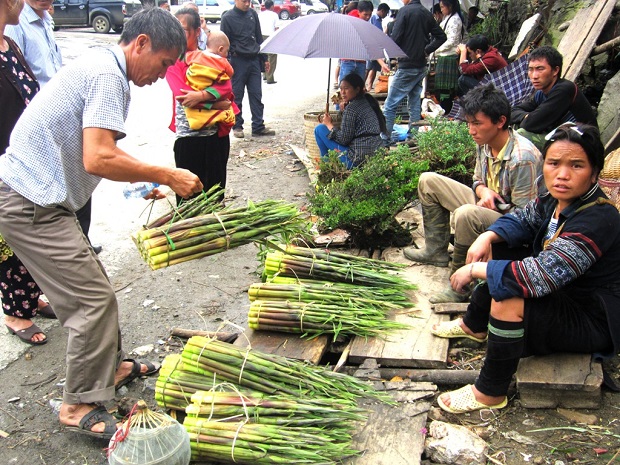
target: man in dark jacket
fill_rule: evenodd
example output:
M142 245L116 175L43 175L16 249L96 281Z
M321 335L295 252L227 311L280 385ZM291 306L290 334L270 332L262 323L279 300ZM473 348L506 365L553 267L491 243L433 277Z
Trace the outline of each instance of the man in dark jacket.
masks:
M512 110L511 124L519 126L518 133L529 139L541 150L544 143L546 134L560 125L567 122L580 122L598 127L595 114L588 100L573 82L560 77L562 73L563 57L554 47L544 46L534 50L530 54L528 68L528 76L536 91L530 98L515 106Z
M260 45L263 41L261 29L257 13L252 9L250 0L235 0L235 6L222 16L220 30L225 33L230 42L230 62L234 70L232 81L233 91L239 110L233 130L233 135L237 138L244 138L243 130L242 103L246 87L247 88L252 118L252 136L274 136L275 132L265 126L263 116L264 106L262 102L262 71L260 67L264 66L265 73L269 73L269 62L265 54L260 54Z
M456 48L460 56L459 60L459 64L461 75L458 80L458 95L463 96L470 90L479 84L479 82L486 74L490 74L507 66L507 62L496 48L489 45L487 37L479 34L472 37L468 40L466 44L461 44Z
M420 0L412 0L402 8L401 8L396 17L391 37L407 55L398 59L398 69L388 90L388 94L384 106L384 113L386 118L387 134L384 135L389 144L394 124L397 106L405 97L409 98L410 123L418 121L421 115L420 95L422 88L422 82L427 72L427 56L438 48L447 38L444 32L427 9L422 6ZM390 72L385 62L382 66L384 71Z

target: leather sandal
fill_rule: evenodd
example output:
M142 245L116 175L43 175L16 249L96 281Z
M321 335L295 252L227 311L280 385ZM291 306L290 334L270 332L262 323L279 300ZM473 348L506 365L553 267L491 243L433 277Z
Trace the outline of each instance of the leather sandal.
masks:
M37 316L40 316L44 318L51 319L57 319L57 317L51 305L47 303L47 305L37 309Z
M450 400L450 404L449 406L444 403L440 395L437 399L438 405L446 412L457 414L471 412L483 409L500 409L506 407L507 403L507 396L501 403L494 405L486 405L476 400L473 390L473 385L467 385L457 390L448 393Z
M446 322L441 323L434 328L431 328L431 333L436 336L443 338L467 338L479 343L484 343L487 339L487 335L483 338L477 338L471 335L466 333L462 328L460 322L463 320L459 318L460 319L453 320Z
M84 415L80 421L78 426L72 426L64 425L68 430L77 433L106 440L110 440L117 430L117 420L109 413L105 407L100 405ZM103 432L95 432L91 430L94 425L101 422L105 423L105 427Z
M33 323L30 327L23 329L19 330L15 330L5 324L10 334L16 335L18 337L23 341L31 345L42 345L47 343L47 337L40 341L33 341L32 338L35 334L45 334L37 325Z
M133 381L136 378L149 376L157 373L160 368L159 364L156 364L146 360L125 359L122 361L132 362L133 366L129 375L121 380L115 385L115 389L117 390ZM147 371L143 373L141 371L141 365L143 364L147 366Z

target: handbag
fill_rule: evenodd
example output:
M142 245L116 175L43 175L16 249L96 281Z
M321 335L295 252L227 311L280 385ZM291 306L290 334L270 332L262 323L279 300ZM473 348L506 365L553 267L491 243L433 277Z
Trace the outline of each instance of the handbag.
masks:
M378 76L378 79L375 85L374 90L375 93L387 93L388 91L388 81L389 77L390 76L382 74Z

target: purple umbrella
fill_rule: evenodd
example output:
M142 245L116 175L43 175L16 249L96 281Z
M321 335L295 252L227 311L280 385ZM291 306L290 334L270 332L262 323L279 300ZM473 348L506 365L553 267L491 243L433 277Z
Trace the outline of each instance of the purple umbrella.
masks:
M307 58L330 58L330 70L331 68L331 58L340 58L358 60L374 60L386 57L402 57L406 55L398 45L378 28L369 22L352 16L335 13L311 15L296 19L287 26L279 30L262 45L261 52L266 53L283 54ZM328 98L327 105L329 106L330 74L328 70Z

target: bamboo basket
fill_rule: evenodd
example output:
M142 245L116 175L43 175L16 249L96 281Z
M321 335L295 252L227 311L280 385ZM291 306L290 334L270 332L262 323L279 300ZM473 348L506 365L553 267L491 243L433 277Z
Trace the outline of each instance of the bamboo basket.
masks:
M615 205L618 210L620 210L620 149L616 149L607 155L605 159L604 167L599 176L599 184L604 192Z
M320 159L320 151L315 139L314 130L319 123L318 119L320 115L325 113L321 111L315 112L308 112L304 114L305 145L308 152L309 156L312 161L315 168L318 168L318 163ZM341 123L342 117L340 112L335 111L331 111L330 114L335 127L339 128Z

